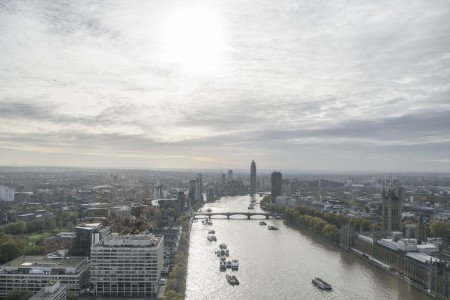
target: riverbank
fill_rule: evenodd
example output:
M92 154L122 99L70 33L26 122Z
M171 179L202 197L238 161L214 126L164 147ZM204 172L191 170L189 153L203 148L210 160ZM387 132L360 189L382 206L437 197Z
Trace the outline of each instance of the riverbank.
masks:
M177 221L178 225L182 225L183 229L180 238L179 246L175 255L174 264L172 269L169 274L167 283L164 294L164 299L171 300L181 300L185 298L187 274L188 260L189 256L190 234L192 226L193 218L186 216L181 216ZM195 204L192 209L194 213L204 204L202 201Z

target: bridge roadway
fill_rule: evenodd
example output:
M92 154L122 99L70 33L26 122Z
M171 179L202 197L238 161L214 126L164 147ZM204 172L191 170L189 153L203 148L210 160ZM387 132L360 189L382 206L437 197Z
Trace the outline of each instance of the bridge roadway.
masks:
M213 216L218 216L222 215L227 217L227 219L230 219L230 216L237 215L245 215L249 219L253 216L263 216L267 219L272 218L278 219L282 219L284 215L278 214L265 213L261 212L262 213L254 212L214 212L216 213L210 212L203 212L199 213L196 213L194 217L195 218L197 218L201 216L206 216L204 217L210 218Z

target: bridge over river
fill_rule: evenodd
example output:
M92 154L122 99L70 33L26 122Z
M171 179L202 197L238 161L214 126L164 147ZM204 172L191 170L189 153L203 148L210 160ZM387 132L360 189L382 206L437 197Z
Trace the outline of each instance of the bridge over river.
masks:
M203 217L210 218L214 216L225 216L229 220L231 216L238 215L242 215L247 216L248 220L249 219L253 216L263 216L267 219L272 218L276 219L280 219L284 218L282 214L278 214L261 212L209 212L200 212L195 214L194 218L199 218Z

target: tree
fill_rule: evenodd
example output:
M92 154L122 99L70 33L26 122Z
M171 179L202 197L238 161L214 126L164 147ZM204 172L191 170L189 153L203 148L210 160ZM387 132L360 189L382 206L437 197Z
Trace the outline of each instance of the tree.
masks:
M12 260L21 255L21 252L19 248L13 240L8 240L0 246L0 263L3 263L8 262Z
M431 236L446 238L449 238L450 236L450 224L444 222L433 220L430 225L430 232Z
M328 224L329 225L325 225L322 232L324 236L328 238L337 242L339 241L340 237L340 233L336 226Z
M29 299L32 295L33 294L29 291L25 290L15 290L8 294L4 299L7 300L24 300Z

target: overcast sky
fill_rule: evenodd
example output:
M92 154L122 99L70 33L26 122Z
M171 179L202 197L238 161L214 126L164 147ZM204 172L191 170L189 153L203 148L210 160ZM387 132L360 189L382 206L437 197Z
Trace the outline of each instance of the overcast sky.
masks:
M246 169L254 159L258 168L285 170L429 171L450 172L450 5L447 0L325 1L296 0L150 1L67 1L41 0L17 1L1 0L0 5L0 165L41 165L133 168Z

